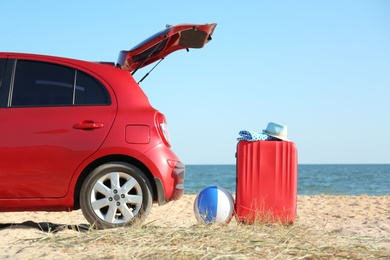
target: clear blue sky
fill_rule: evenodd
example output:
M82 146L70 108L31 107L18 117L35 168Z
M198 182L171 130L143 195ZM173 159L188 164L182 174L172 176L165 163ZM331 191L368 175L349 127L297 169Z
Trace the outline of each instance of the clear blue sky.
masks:
M238 132L242 129L261 132L271 120L288 126L288 136L298 147L299 163L390 163L390 0L264 1L259 0L222 2L218 1L48 1L13 0L0 2L1 16L0 51L39 53L95 61L116 61L120 50L129 49L169 24L190 23L218 23L213 39L204 49L176 52L167 57L141 85L154 107L162 111L168 119L173 149L186 164L234 164ZM139 80L148 70L142 69L134 77Z

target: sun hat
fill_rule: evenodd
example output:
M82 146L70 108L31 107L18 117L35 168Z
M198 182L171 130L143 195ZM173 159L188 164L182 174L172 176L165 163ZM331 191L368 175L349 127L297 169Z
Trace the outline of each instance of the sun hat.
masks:
M282 125L277 123L269 122L266 129L262 131L268 135L285 141L290 141L287 137L287 126Z

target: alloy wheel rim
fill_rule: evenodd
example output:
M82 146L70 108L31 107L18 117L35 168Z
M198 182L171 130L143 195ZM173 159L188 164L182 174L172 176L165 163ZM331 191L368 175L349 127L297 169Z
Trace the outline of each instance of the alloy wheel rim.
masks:
M123 172L111 172L101 177L94 185L91 192L91 206L96 215L102 220L110 223L117 224L128 222L136 216L141 208L143 199L141 186L135 178L130 175Z

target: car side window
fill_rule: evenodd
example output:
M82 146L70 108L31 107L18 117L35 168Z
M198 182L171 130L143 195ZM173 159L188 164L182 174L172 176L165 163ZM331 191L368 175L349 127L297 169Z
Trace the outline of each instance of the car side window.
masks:
M5 70L6 59L0 59L0 88L1 88L3 84L2 85L3 81L3 77Z
M14 78L11 106L41 106L72 105L73 101L74 70L63 66L47 63L18 60L17 63Z
M97 80L93 78L87 74L81 71L77 71L77 77L75 93L75 100L74 105L109 105L110 103L109 93L108 93L106 88Z
M61 106L84 105L106 105L110 104L109 94L104 86L99 82L85 73L72 68L55 64L34 61L18 60L14 74L14 80L12 90L11 107L41 106Z
M6 106L7 98L8 94L8 90L5 85L5 75L6 59L0 59L0 108Z
M4 95L4 84L3 86L5 72L6 60L7 59L0 59L0 95Z

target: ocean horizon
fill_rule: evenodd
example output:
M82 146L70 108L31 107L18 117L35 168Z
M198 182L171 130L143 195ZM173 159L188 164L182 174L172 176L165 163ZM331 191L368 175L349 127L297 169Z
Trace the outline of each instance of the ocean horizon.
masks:
M371 196L390 195L390 164L298 164L298 195L318 195L322 194L329 195L367 195ZM234 195L236 188L236 164L190 164L186 166L185 194L197 194L204 188L211 186L220 186L225 188Z

